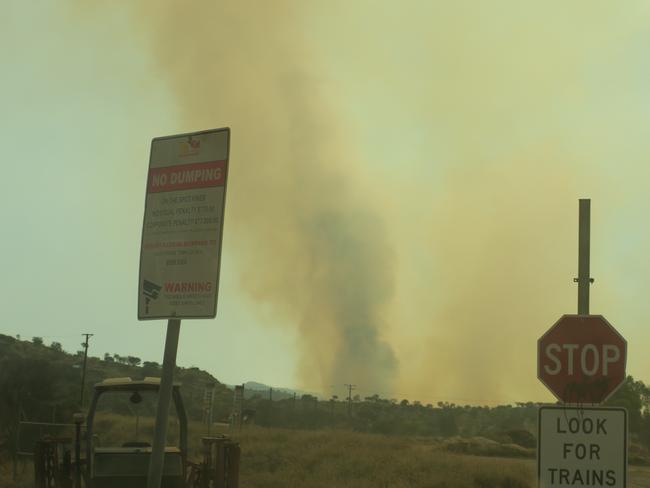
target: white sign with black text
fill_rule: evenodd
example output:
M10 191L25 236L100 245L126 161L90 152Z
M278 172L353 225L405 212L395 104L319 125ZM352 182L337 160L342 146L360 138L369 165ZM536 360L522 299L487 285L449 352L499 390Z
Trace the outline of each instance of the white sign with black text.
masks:
M627 411L621 408L608 408L545 406L539 408L538 427L538 479L540 488L563 487L601 487L622 488L626 487L627 469Z
M217 298L228 164L230 130L228 128L156 138L152 142L146 193L145 210L141 245L138 314L139 320L179 318L211 318L216 316Z

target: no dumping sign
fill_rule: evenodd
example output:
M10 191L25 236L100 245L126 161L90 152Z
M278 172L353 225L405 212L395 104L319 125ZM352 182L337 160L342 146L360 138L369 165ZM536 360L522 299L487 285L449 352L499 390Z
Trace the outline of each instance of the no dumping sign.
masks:
M226 128L157 138L152 141L146 191L145 210L141 246L138 303L138 319L201 318L214 318L216 313L222 236L228 166L230 129Z

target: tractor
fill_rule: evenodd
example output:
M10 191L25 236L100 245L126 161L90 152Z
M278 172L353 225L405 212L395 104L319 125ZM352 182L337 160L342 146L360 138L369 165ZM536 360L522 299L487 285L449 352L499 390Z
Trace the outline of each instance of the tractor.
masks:
M155 411L156 400L160 385L160 379L148 377L140 381L129 378L111 378L96 384L86 419L85 434L82 434L83 415L75 415L76 434L74 442L69 438L42 438L34 450L35 488L145 488L152 447L148 441L140 439L143 430L145 435L153 429L151 413ZM188 461L188 424L179 384L174 383L172 393L175 416L172 422L177 428L175 433L168 428L168 439L175 439L177 446L165 446L163 474L161 488L238 488L240 448L238 444L226 436L203 437L201 441L202 459L198 462ZM99 432L99 423L109 427L109 436L114 438L117 431L126 432L130 438L116 445L106 445ZM115 425L115 422L123 422L124 416L117 417L113 414L112 423L105 420L112 415L106 407L112 407L131 414L131 421L135 416L135 425ZM106 402L103 409L98 408L104 398ZM141 425L142 420L149 420L149 425ZM146 417L140 418L144 411Z

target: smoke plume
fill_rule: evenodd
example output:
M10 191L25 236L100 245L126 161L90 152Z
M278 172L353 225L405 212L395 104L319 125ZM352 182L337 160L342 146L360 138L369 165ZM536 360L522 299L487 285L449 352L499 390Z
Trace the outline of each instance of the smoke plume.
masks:
M535 340L562 314L575 312L577 198L594 198L592 269L612 258L621 247L606 230L605 208L621 209L645 198L647 128L644 70L649 10L642 2L630 2L625 8L601 2L546 2L535 5L514 0L491 2L288 2L140 2L132 16L155 57L156 83L166 83L179 104L183 130L229 125L233 131L225 242L226 252L235 254L242 285L258 310L272 312L268 322L292 323L299 331L301 346L300 378L305 386L358 383L365 392L419 399L476 403L539 399L545 392L535 378ZM595 282L594 294L613 289L625 286L622 275ZM615 310L616 300L601 300L593 305L595 313Z
M237 255L244 288L256 302L267 304L286 322L287 318L298 327L302 347L300 377L304 385L321 385L326 392L331 385L352 382L376 389L389 389L398 367L394 352L381 336L385 327L384 310L393 295L394 269L393 254L380 216L361 199L355 196L356 156L343 137L341 124L330 111L299 27L295 9L283 2L203 2L200 8L188 8L187 4L153 2L139 12L151 32L161 78L169 83L182 108L187 127L202 128L228 124L232 129L232 145L227 208L225 245Z

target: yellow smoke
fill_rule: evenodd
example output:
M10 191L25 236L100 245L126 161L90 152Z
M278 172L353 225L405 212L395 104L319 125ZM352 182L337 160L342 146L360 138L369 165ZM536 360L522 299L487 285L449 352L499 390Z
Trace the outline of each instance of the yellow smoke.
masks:
M233 130L225 244L236 254L244 288L256 304L268 304L276 315L298 327L302 344L300 378L306 386L356 382L365 395L374 393L475 403L539 398L544 390L535 381L535 341L560 314L574 312L577 198L587 196L606 198L607 163L625 137L625 130L611 130L611 116L630 124L626 111L608 103L607 97L622 80L608 66L629 50L649 11L640 1L623 7L605 2L545 2L538 5L512 0L495 2L385 2L141 2L132 12L155 56L158 76L176 95L187 130L229 125Z
M169 4L151 3L137 11L152 36L161 78L170 84L180 103L187 127L202 128L228 124L232 129L231 169L229 175L226 242L237 255L244 288L258 304L269 303L279 317L287 318L298 327L301 344L300 380L307 385L318 385L328 390L333 383L358 382L378 390L390 388L398 364L390 346L381 339L385 325L384 310L393 292L394 270L393 253L386 238L383 220L354 191L357 168L351 146L343 139L341 125L328 107L310 67L310 53L303 40L295 7L284 2Z

